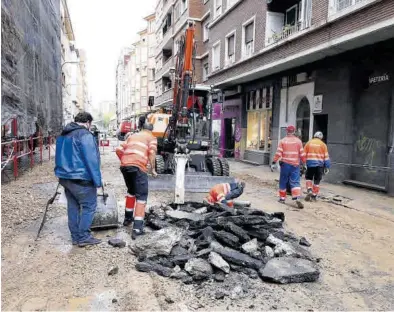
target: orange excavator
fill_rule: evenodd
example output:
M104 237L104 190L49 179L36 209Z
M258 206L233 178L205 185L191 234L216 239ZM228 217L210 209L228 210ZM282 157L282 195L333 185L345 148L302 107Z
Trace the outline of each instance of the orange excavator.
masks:
M195 84L194 73L195 75L194 65L196 46L194 38L195 27L190 22L185 34L178 43L179 47L176 58L173 94L173 101L170 115L154 113L148 116L148 120L153 124L153 133L158 139L158 151L156 159L156 170L158 177L149 179L149 189L167 191L175 189L175 203L183 205L185 198L185 192L208 192L210 188L219 183L229 183L235 180L229 176L229 165L226 159L212 155L212 95L217 92L210 87Z

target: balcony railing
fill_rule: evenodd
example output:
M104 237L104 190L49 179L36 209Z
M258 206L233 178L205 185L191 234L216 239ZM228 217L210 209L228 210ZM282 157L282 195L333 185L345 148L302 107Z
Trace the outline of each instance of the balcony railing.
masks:
M274 33L269 37L267 41L267 45L271 45L281 41L297 33L310 27L310 22L308 21L302 21L304 22L299 22L294 25L287 25L283 26L282 30L283 31Z
M173 88L171 88L167 90L160 95L156 97L155 102L155 106L158 106L164 104L169 103L172 101L173 95Z
M346 12L356 10L368 4L377 1L375 0L330 0L329 3L329 14L330 16L335 14L346 13Z
M156 79L163 76L164 75L168 77L171 68L174 68L174 57L172 57L164 63L161 69L157 71L155 75Z
M173 25L171 25L168 29L166 33L164 35L162 41L159 42L156 48L156 54L159 54L161 50L162 51L164 47L168 42L170 40L174 40L172 39L173 31ZM172 44L171 42L171 46L172 48Z

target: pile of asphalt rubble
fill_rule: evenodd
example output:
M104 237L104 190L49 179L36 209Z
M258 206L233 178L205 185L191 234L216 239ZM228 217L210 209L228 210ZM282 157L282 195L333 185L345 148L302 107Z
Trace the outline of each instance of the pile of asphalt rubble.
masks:
M304 238L299 239L294 234L284 231L283 224L285 218L284 213L280 212L270 214L261 210L253 209L242 203L231 208L221 205L208 206L198 202L189 202L184 205L164 205L150 207L146 217L146 226L153 230L138 238L130 248L138 258L136 269L143 272L155 272L162 276L180 280L187 284L194 283L200 283L207 280L222 282L233 272L242 273L253 279L260 278L265 281L280 283L291 283L312 282L318 279L320 274L316 264L320 260L314 258L304 246L309 247L309 242Z

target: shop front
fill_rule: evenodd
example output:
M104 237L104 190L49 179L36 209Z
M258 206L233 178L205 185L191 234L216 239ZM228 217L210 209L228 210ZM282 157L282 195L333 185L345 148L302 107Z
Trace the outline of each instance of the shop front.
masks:
M213 149L216 154L222 157L240 159L241 155L240 146L240 142L242 137L241 132L241 126L242 102L240 97L225 100L223 104L216 103L213 107L213 120L212 124L213 134Z
M245 91L246 119L246 140L244 156L243 158L245 161L261 165L265 164L265 165L269 164L270 155L272 146L272 109L274 101L274 88L273 84L252 85L251 83Z

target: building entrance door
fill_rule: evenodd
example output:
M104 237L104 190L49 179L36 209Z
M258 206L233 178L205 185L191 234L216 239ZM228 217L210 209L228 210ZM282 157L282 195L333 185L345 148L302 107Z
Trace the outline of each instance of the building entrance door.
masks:
M225 133L225 150L224 157L229 158L234 157L235 139L235 132L236 118L226 118L224 119Z
M314 115L314 120L313 133L315 133L318 131L322 132L323 134L323 140L327 145L327 137L328 119L328 115L326 114L317 114L319 115Z

